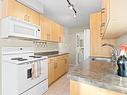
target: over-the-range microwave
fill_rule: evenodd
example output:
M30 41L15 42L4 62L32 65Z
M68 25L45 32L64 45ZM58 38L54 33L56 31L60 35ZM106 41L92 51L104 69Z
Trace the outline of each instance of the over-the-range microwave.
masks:
M6 17L2 19L1 18L0 25L0 37L3 38L10 38L10 37L23 39L27 39L30 40L28 39L39 40L41 37L40 33L41 31L40 26L32 24L28 22L24 21L22 21L14 17L8 16L10 17Z

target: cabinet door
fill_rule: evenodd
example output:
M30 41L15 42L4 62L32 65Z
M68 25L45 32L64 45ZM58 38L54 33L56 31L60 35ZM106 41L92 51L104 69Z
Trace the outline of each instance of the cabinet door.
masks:
M54 58L49 58L48 62L49 60L48 65L48 85L49 85L55 81L54 68Z
M57 79L62 76L65 72L65 66L66 68L65 63L65 61L63 56L58 56L56 57L55 68L55 79Z
M4 8L3 9L3 17L8 16L13 16L21 20L28 21L26 22L31 22L33 24L39 25L39 21L40 23L39 18L39 13L36 12L22 4L15 0L4 0L3 3Z
M58 42L61 43L63 42L64 38L64 28L63 27L59 25L58 30Z
M55 24L55 22L50 20L50 41L54 42L58 42L57 38L58 40L58 35L57 32L58 34L57 29L58 27L56 26L58 26L56 22Z
M100 32L101 34L100 30L101 20L101 16L100 11L99 13L95 13L90 16L90 32L91 30L90 39L91 39L90 43L91 41L90 45L91 51L90 49L90 54L91 56L102 57L111 57L112 49L109 47L102 47L103 42L104 43L108 43L114 45L115 41L115 39L102 39L101 36Z
M90 39L90 55L93 56L100 56L100 52L101 52L103 51L100 51L101 43L100 31L101 19L101 14L99 11L98 13L94 13L90 15L90 32L91 30Z
M62 25L60 28L60 42L63 43L64 39L64 27Z
M101 36L103 37L105 32L106 32L107 25L109 21L109 12L110 4L110 0L102 0L102 4L101 17Z
M60 60L59 58L60 64L60 69L61 67L60 72L61 77L64 73L65 75L66 69L66 61L64 56L61 56Z
M49 24L49 20L44 16L40 15L40 19L41 33L41 40L48 41L49 39L49 30L50 32Z
M40 25L40 14L37 12L33 10L28 8L27 11L28 21L33 24Z
M13 16L21 20L28 21L27 11L27 7L20 3L14 0L15 1L9 3L13 3L13 6L9 6L10 9L10 7L14 10L10 12L9 11L9 16Z
M54 62L55 67L54 65L55 69L55 80L59 78L61 73L60 71L61 69L59 57L56 57L55 64Z
M53 40L54 42L58 42L58 29L59 27L58 26L60 25L54 22L53 23L53 27L52 34Z
M65 64L65 72L68 72L69 68L69 54L65 55L64 54Z

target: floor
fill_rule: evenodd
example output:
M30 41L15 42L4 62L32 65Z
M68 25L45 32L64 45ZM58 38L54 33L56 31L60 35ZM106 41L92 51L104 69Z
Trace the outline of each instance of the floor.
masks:
M69 95L69 79L67 79L67 75L65 75L59 79L54 83L50 86L48 90L44 95Z

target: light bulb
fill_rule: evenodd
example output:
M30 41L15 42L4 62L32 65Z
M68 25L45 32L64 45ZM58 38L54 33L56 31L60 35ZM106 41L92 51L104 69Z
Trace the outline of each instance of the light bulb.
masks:
M69 9L72 10L73 10L73 5L68 6Z
M75 18L78 16L75 14L72 16Z

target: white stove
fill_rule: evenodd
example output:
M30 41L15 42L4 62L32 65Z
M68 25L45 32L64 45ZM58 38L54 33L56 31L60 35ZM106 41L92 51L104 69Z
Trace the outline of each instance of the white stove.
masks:
M34 56L34 49L31 47L3 47L2 50L2 92L3 90L2 95L41 95L47 91L48 89L48 60L47 56Z

